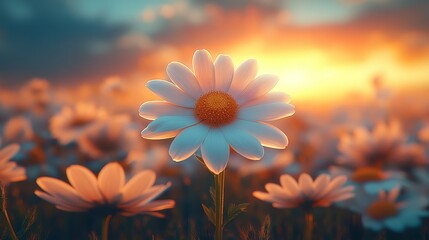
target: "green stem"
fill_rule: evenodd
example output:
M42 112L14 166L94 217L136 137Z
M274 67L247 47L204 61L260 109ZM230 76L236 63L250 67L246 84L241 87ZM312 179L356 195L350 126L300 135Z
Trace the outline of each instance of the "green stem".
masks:
M18 240L18 238L11 223L10 218L9 218L6 206L6 188L0 183L1 192L1 196L0 197L2 202L1 207L2 207L1 211L6 220L10 235L11 236L13 240Z
M222 240L223 228L223 224L224 216L223 218L224 210L224 198L225 178L225 170L218 174L219 175L214 174L215 184L215 236L215 240Z
M304 240L311 240L313 239L314 223L314 217L311 211L307 211L305 214L305 227Z
M106 216L103 223L102 230L102 240L108 240L108 230L110 221L112 217L113 216L109 214L109 215Z

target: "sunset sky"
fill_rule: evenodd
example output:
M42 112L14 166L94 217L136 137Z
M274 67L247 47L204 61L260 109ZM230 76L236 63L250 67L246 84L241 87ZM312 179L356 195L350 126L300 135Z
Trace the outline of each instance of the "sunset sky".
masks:
M165 66L172 61L180 61L190 66L192 55L195 50L204 48L210 51L214 57L220 53L230 54L236 65L248 58L258 59L260 72L280 75L281 81L276 90L289 92L296 100L331 101L352 93L357 93L365 96L371 94L371 79L377 76L382 78L388 86L398 89L429 86L429 2L425 0L257 0L250 1L212 0L197 1L187 0L171 1L167 0L155 1L142 0L114 1L79 0L75 1L34 0L5 0L0 2L0 87L14 88L34 77L46 78L56 86L71 86L83 83L98 83L111 76L118 76L129 82L137 81L144 82L156 78L165 78Z

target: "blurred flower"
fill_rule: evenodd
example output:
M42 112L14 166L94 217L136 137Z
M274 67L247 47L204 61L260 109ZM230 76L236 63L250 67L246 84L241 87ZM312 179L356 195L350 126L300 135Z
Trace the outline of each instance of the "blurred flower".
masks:
M343 175L348 177L349 182L357 188L363 188L366 192L371 193L377 193L381 190L390 190L394 188L399 184L403 184L405 180L405 176L401 171L385 170L375 167L359 167L352 169L343 168L343 167L332 166L328 169L333 176L339 176Z
M339 176L332 179L329 175L325 174L320 175L313 181L310 175L304 173L300 175L298 182L292 176L285 174L280 177L280 185L269 183L265 185L267 192L254 191L253 196L264 201L271 202L273 207L278 208L291 208L300 207L305 209L315 207L328 207L333 203L349 199L354 196L354 186L343 186L348 179L344 176Z
M284 169L291 165L294 161L293 154L289 151L268 148L264 150L264 155L260 161L253 161L247 162L242 156L238 154L231 154L231 161L230 165L232 169L236 169L242 176L247 176L247 175L259 172L270 169Z
M428 165L428 160L425 155L425 151L423 147L419 144L414 143L410 144L404 145L397 149L390 159L386 165L396 167L402 170L409 170L416 167L422 167Z
M380 191L377 198L373 196L364 194L360 195L354 199L357 204L353 206L357 212L361 213L364 227L369 228L376 231L380 231L381 229L386 228L397 232L402 231L407 227L415 227L420 225L420 218L424 217L429 215L429 213L423 209L427 205L427 201L422 201L418 198L411 198L405 201L397 201L400 191L400 187L396 187L388 193L384 191Z
M3 137L6 143L25 143L33 140L34 135L32 126L30 122L25 117L21 116L17 116L11 118L5 123L3 131Z
M387 87L385 85L384 79L382 75L378 74L372 78L372 84L375 91L376 98L378 102L379 105L382 104L388 100L391 95L390 89Z
M337 163L349 166L384 166L399 148L403 146L405 140L399 124L397 121L392 121L389 125L382 123L378 123L375 127L372 132L368 131L367 129L362 127L355 129L353 136L346 135L341 138L338 148L341 154Z
M206 50L197 50L194 55L193 60L194 73L183 64L176 62L170 63L167 67L167 73L173 82L158 80L148 81L147 87L166 101L154 101L144 103L140 108L140 116L152 121L142 132L142 137L150 139L163 139L176 137L170 146L169 153L174 161L182 161L188 158L201 147L202 156L208 168L217 175L226 168L231 148L248 159L257 160L262 159L264 152L263 146L282 149L286 147L288 143L286 135L276 127L262 122L275 120L292 115L294 111L294 106L288 103L290 99L285 93L268 93L278 83L278 77L271 75L262 75L256 78L257 70L257 62L252 59L246 61L239 66L235 72L231 58L220 54L213 63L211 56Z
M117 76L112 76L105 79L101 87L102 92L108 94L121 94L125 92L126 88L125 84L123 79Z
M16 182L25 180L26 176L25 169L19 166L17 166L16 162L12 161L8 161L19 151L19 145L15 144L13 144L5 147L0 150L0 182L2 185L6 185L12 182Z
M95 105L88 103L79 103L72 108L70 107L64 107L61 112L52 117L50 123L50 128L52 135L56 138L63 144L67 144L77 139L84 130L93 124L100 120L107 118L107 113L103 109L99 109L95 107Z
M138 150L133 150L128 153L126 162L131 166L131 172L141 171L143 169L150 169L155 171L159 171L163 168L166 167L170 158L168 154L168 148L160 144L156 144L146 149Z
M45 79L37 78L33 78L25 85L24 86L22 90L25 98L32 106L40 108L44 108L50 103L49 82Z
M170 187L170 183L163 185L154 185L156 178L155 172L149 170L143 171L135 175L127 183L125 177L125 173L121 165L117 163L109 163L102 169L97 177L89 170L83 166L73 165L67 168L67 175L70 185L58 179L47 177L39 177L36 182L45 191L35 190L36 195L53 204L59 209L66 211L76 212L93 211L96 213L109 214L120 214L125 216L129 216L137 214L146 214L158 217L163 217L163 215L157 211L174 207L175 203L173 200L153 200Z
M429 196L429 170L426 168L414 168L412 172L412 180L415 180L406 186L409 188L423 195L424 196Z
M138 139L135 133L129 127L130 122L128 117L122 115L108 119L96 122L84 130L77 139L77 142L82 152L86 153L93 158L104 158L108 157L114 159L125 158L129 150L133 146L133 142Z

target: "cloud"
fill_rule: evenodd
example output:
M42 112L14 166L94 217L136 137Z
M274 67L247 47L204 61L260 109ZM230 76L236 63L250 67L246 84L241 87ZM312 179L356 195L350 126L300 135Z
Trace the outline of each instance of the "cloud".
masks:
M16 1L6 0L0 4L0 82L11 84L21 83L35 76L49 79L53 81L69 81L84 80L107 75L115 68L115 73L128 70L133 67L137 54L133 51L116 47L118 39L128 31L128 27L123 25L111 25L99 19L92 19L81 16L65 1L40 0L36 1L30 0Z
M288 15L287 10L279 11L268 11L252 5L240 9L230 8L226 9L217 5L207 5L205 9L207 20L204 24L196 25L185 25L163 31L153 37L155 42L180 48L185 60L190 54L194 49L206 48L216 53L221 53L233 46L250 46L253 41L262 42L267 51L295 51L299 49L319 49L329 52L330 56L340 62L347 61L356 62L360 61L373 51L387 47L394 47L404 59L427 57L429 26L425 23L429 22L429 4L421 1L412 0L407 4L403 2L390 6L367 8L363 10L351 20L344 22L304 26L295 26L287 21ZM252 49L249 49L249 56L252 56Z

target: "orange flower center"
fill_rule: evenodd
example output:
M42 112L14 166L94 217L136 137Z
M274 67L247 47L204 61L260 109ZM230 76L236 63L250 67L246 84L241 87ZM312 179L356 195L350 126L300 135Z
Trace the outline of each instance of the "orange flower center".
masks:
M77 128L82 127L88 124L92 121L92 119L84 117L77 117L73 119L72 120L70 123L71 128L72 127L76 127Z
M236 119L239 107L233 97L226 93L218 91L212 91L201 96L197 101L194 110L197 117L206 124L214 127L218 127L229 123Z
M361 167L363 168L358 168L353 174L352 179L357 182L363 183L364 182L375 181L379 181L383 180L383 176L382 172L378 168L370 167Z
M376 220L380 220L388 218L394 216L398 213L398 209L394 202L392 202L385 200L378 200L370 205L367 209L367 214L372 218Z

